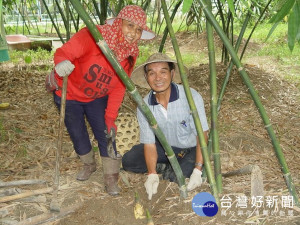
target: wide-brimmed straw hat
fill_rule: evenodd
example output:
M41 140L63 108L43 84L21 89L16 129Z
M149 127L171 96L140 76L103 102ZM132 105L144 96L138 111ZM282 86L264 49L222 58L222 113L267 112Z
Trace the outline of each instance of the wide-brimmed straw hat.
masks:
M124 19L134 23L135 24L141 27L143 30L142 34L141 39L145 40L149 40L154 38L155 37L155 33L150 29L148 28L146 24L147 22L147 16L143 9L139 6L135 5L129 5L127 6L126 6L121 10L117 16L118 17L107 19L106 22L107 24L112 25L114 20L117 19Z
M150 89L150 87L146 80L145 76L145 72L144 67L147 65L151 63L160 62L169 62L174 63L175 67L175 76L173 77L173 81L176 83L181 83L181 79L177 62L168 57L166 54L160 53L155 53L148 58L146 62L136 67L132 73L131 78L134 83L144 88L146 88ZM187 76L188 74L188 68L185 66L184 66L186 74Z

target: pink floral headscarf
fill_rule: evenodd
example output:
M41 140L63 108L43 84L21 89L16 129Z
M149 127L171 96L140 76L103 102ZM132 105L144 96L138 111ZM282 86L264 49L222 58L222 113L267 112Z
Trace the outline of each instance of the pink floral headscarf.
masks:
M130 56L137 57L139 53L138 42L136 42L131 44L125 40L124 36L122 32L122 19L130 21L139 26L143 29L141 39L151 39L155 37L155 34L147 27L146 22L146 15L142 8L138 6L134 5L128 5L121 10L116 18L112 18L107 20L105 25L99 26L100 31L104 39L110 48L115 54L119 62L122 61Z

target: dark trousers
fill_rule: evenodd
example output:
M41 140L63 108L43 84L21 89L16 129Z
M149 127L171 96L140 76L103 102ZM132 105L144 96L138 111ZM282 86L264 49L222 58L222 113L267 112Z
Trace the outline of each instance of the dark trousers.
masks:
M75 151L79 155L84 155L90 152L92 148L86 124L85 119L86 118L90 125L92 129L94 136L97 141L101 156L108 157L107 148L107 140L105 132L106 128L104 116L105 114L105 110L107 106L107 102L108 96L106 96L87 103L71 100L67 100L66 102L65 121L64 121L71 139L73 143ZM59 110L61 103L61 98L54 93L54 100Z
M131 150L124 154L122 161L122 165L124 170L133 172L138 173L146 173L147 169L145 160L144 155L144 144L140 144L133 146ZM185 149L174 147L172 147L183 173L186 178L189 178L193 171L195 162L196 152L196 147L189 148ZM170 163L161 144L157 140L156 145L158 157L157 161L158 165L156 169L158 173L163 173L163 179L167 179L175 182L177 181L176 176Z

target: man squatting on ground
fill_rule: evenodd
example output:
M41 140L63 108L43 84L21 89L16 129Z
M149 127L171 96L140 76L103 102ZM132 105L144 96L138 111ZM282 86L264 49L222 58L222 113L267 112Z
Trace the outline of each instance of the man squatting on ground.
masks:
M146 62L138 67L133 71L131 79L136 83L143 87L147 87L147 82L152 90L145 96L144 100L150 109L156 119L159 126L166 137L167 141L171 145L180 165L184 176L190 179L187 188L189 191L201 185L202 181L201 175L202 175L203 160L200 146L192 115L191 116L190 110L183 86L172 82L175 79L180 79L177 63L164 54L160 53L156 53L149 57ZM139 173L148 173L145 187L150 201L153 194L156 194L159 183L159 178L157 173L162 173L164 179L168 179L171 181L177 181L175 173L172 168L162 146L157 139L146 118L138 108L137 111L137 116L140 129L140 144L133 146L133 148L123 156L122 163L124 170ZM208 127L203 100L201 96L198 92L191 88L192 97L194 99L206 140L208 136ZM145 79L143 78L144 73Z

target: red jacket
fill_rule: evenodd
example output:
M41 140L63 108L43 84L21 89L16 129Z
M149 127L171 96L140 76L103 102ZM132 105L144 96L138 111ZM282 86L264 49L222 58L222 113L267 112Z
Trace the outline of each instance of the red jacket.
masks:
M75 66L75 68L68 78L67 95L67 100L76 100L82 102L89 102L95 99L108 95L108 103L106 111L106 116L115 119L117 118L119 108L122 102L126 88L96 43L87 28L83 28L78 32L67 42L60 48L57 49L54 55L54 61L55 65L65 60L71 61ZM136 60L135 56L131 66L127 58L120 63L130 78ZM62 88L63 79L56 74L55 75L58 86ZM59 96L61 96L61 90L54 92Z

